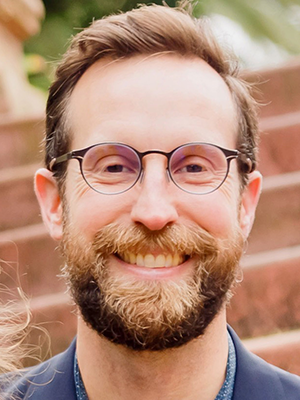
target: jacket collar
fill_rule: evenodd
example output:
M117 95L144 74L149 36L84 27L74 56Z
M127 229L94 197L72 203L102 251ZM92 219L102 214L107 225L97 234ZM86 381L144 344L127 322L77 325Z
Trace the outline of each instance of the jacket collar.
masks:
M76 393L74 379L74 359L76 344L75 338L71 345L65 352L58 355L34 368L29 369L28 372L21 376L14 386L14 393L19 395L23 393L19 398L34 400L66 400L76 400ZM270 365L258 357L246 350L232 328L228 327L229 332L233 340L236 351L236 358L237 364L235 385L234 389L233 400L264 400L268 399L277 400L282 400L287 398L282 385L280 375L291 376ZM300 386L299 381L293 390L299 390Z
M264 400L268 399L277 400L282 400L286 398L278 373L279 370L248 351L243 345L238 337L231 327L228 327L229 332L233 340L236 350L237 364L235 385L234 389L233 400Z
M74 339L70 346L66 351L35 367L28 369L15 383L13 391L5 394L9 396L15 396L19 399L41 400L66 400L76 400L76 394L74 380L74 359L76 344L76 340ZM15 397L4 397L8 399Z

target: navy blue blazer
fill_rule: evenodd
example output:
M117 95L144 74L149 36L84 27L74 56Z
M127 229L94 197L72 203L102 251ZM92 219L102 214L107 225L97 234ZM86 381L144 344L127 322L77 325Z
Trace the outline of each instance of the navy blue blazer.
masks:
M233 400L300 400L300 377L288 373L267 363L258 357L246 350L232 329L229 326L229 331L232 337L235 347L237 356L237 366L236 377ZM76 395L73 370L74 364L74 355L76 344L75 339L66 351L39 365L28 369L23 375L18 377L15 381L11 382L9 387L2 389L1 394L5 399L56 400L76 400Z

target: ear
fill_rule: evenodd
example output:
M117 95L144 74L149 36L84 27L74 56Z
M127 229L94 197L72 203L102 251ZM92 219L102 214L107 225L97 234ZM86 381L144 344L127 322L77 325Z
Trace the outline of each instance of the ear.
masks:
M240 221L240 225L246 239L249 235L254 221L257 204L260 196L262 185L262 175L257 171L253 171L249 177L249 181L242 194L241 198Z
M55 240L60 240L62 237L62 205L56 181L51 172L45 168L41 168L36 172L35 177L35 190L36 194L40 207L43 220L51 236Z

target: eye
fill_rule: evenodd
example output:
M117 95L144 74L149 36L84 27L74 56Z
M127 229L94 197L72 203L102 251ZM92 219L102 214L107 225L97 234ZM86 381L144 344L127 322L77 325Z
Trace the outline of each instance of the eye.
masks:
M110 165L106 166L106 171L110 173L115 173L130 172L131 170L130 168L124 165L120 164L113 164L115 165Z
M189 156L177 161L172 167L173 173L186 174L190 174L201 173L206 171L210 168L209 163L210 165L209 161L203 158L196 156Z
M205 170L205 167L201 165L195 164L190 164L186 166L182 168L181 168L179 172L196 173L197 173L201 172Z

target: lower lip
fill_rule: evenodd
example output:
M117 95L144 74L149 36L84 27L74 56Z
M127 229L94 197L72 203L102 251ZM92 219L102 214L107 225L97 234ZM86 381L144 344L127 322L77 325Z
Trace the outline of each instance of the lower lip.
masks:
M135 276L137 278L148 279L152 280L171 279L181 279L191 274L190 273L193 263L192 259L189 259L183 263L177 266L173 267L164 267L156 268L140 267L136 265L129 264L115 256L111 256L109 262L110 266L114 267L123 274L121 275L127 274Z

